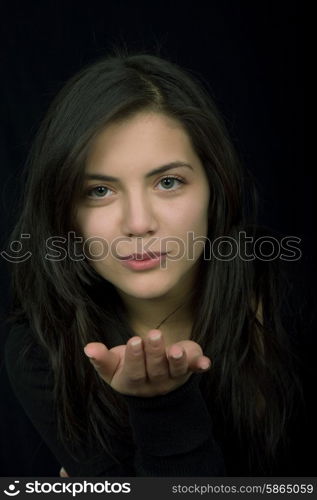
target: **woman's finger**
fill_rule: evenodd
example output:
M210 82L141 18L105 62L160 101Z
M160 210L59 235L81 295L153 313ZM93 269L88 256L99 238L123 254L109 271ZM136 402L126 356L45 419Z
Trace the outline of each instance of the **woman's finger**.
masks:
M166 357L165 345L162 334L160 330L154 329L147 334L144 342L144 346L146 363L146 369L149 380L154 382L163 380L169 377L169 368L168 361Z
M192 362L191 365L191 369L193 372L200 371L206 371L210 369L211 367L211 360L206 356L200 356L199 358L195 358Z
M169 348L167 352L169 365L169 370L171 378L176 378L185 375L188 371L188 362L186 353L182 346L175 344Z
M63 468L65 467L62 467L59 472L59 476L62 477L69 477L69 476L65 469Z
M192 341L181 341L174 345L184 348L187 358L188 362L188 367L191 372L195 372L204 371L208 370L211 366L211 360L207 356L203 355L202 349L196 342Z
M146 374L146 369L144 356L143 343L142 338L135 336L130 339L127 343L125 353L123 368L123 373L128 383L133 384L137 384L144 383L147 377Z
M88 344L84 347L84 351L86 355L89 359L97 371L100 376L109 384L110 384L113 377L116 371L120 361L120 357L113 350L108 350L106 346L101 343L94 342Z

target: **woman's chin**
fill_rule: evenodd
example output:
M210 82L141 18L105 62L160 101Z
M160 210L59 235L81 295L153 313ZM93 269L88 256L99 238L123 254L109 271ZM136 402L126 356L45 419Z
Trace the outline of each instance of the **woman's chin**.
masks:
M149 280L142 280L142 282L137 282L133 283L132 280L128 283L123 284L126 286L120 286L118 283L113 285L117 288L119 294L121 290L121 292L133 298L146 300L155 299L165 296L169 295L170 292L175 289L176 284L171 282L170 280L162 280L162 282L157 279L153 279Z
M165 296L167 292L168 294L169 289L164 289L156 287L150 287L152 288L142 289L132 288L121 290L123 292L131 297L136 298L134 299L147 300L156 299Z

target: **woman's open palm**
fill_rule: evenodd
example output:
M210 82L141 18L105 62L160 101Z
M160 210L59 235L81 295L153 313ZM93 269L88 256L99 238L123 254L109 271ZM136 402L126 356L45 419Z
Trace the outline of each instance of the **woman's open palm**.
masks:
M126 345L122 345L109 349L104 344L97 342L90 343L85 346L85 352L104 381L117 391L123 394L144 397L150 397L165 394L184 384L193 372L207 371L211 365L209 358L203 355L201 347L194 341L186 340L175 343L168 347L165 346L163 336L159 330L150 330L144 340L137 336L130 338Z

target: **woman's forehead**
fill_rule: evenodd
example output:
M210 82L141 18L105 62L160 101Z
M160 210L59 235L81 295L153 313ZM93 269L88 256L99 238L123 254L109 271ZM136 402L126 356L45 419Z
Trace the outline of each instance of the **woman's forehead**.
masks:
M131 118L119 123L110 124L101 131L92 143L86 164L86 173L95 173L98 169L109 170L108 174L128 169L145 167L147 171L166 164L174 162L193 163L197 162L197 157L191 145L191 141L181 124L177 121L165 115L150 113L141 113Z

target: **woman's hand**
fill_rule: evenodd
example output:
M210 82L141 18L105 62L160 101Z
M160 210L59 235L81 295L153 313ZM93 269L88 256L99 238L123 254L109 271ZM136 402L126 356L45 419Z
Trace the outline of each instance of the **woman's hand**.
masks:
M210 359L203 355L201 347L197 343L187 340L178 342L166 348L163 337L159 330L150 330L144 340L137 336L130 338L126 345L122 345L109 349L102 343L90 343L85 346L84 351L103 380L121 394L145 397L150 397L165 394L184 384L192 373L205 371L209 369L211 365Z
M65 467L62 467L59 472L59 476L62 477L69 477L69 476L67 472L64 468Z

